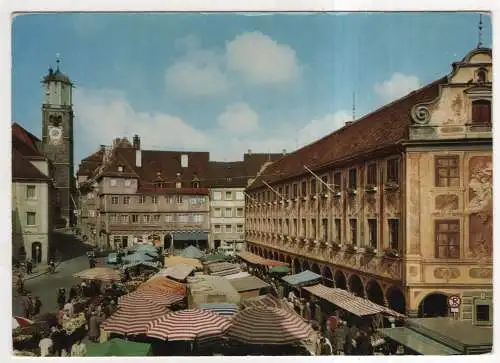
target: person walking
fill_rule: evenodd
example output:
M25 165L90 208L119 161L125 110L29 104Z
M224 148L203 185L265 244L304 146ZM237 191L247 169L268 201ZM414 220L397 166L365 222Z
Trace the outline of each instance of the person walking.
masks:
M348 326L346 330L345 338L343 347L344 355L353 355L354 347L353 343L354 335L354 330L352 326Z
M22 273L19 273L17 279L16 283L17 291L20 294L24 293L24 281Z
M98 342L99 337L100 333L100 317L98 316L96 311L92 311L89 321L89 328L88 333L89 339L93 342Z
M65 346L65 336L64 332L62 332L59 326L56 326L52 327L52 332L51 339L53 342L53 351L55 356L62 356L62 352Z
M36 315L40 314L42 306L42 303L39 296L37 296L35 297L34 306L34 315Z
M66 302L66 294L65 289L61 287L58 291L57 302L60 308L63 308Z
M33 264L31 260L27 260L26 265L27 274L29 275L32 274L33 270Z
M49 335L43 335L42 339L39 342L40 353L41 357L45 357L50 355L51 348L53 348L53 342Z

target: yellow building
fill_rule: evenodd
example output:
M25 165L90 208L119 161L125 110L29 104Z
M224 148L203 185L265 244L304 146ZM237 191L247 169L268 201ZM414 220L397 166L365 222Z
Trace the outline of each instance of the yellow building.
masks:
M492 319L492 169L491 96L492 49L476 48L461 61L453 64L450 74L379 109L307 146L285 156L268 167L247 190L246 237L248 250L259 255L289 262L295 272L308 269L323 275L325 284L347 289L354 293L412 316L448 315L448 297L456 295L462 298L460 317L489 325Z

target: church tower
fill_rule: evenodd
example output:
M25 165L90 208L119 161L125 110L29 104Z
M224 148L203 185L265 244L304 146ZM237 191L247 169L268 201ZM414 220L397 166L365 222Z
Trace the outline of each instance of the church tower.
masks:
M53 169L53 176L55 183L56 195L55 197L56 205L55 216L60 220L55 222L60 228L62 223L71 227L74 223L74 203L72 197L74 193L73 130L73 122L72 93L73 84L69 78L60 71L58 58L56 70L49 68L48 74L42 80L43 87L42 122L42 148L47 158L51 161Z

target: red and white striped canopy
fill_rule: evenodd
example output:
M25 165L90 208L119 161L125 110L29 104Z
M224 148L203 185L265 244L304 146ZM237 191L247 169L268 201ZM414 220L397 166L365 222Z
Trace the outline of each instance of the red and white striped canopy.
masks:
M259 344L266 345L271 344L278 345L291 344L308 338L314 333L310 325L294 312L285 309L266 307L256 307L244 309L232 318L232 325L226 333L227 337L249 344Z
M75 277L87 280L99 280L105 282L120 282L121 278L120 272L109 267L96 267L81 271L73 275Z
M171 341L191 341L195 340L200 341L208 340L222 337L223 333L232 325L229 320L214 312L200 309L190 309L167 314L149 323L146 335L155 338Z
M168 306L174 304L183 300L184 296L177 293L167 291L158 289L149 288L147 289L143 289L137 290L129 294L119 297L118 301L118 305L123 308L131 308L139 306Z
M126 335L138 335L143 334L146 332L149 322L161 316L163 316L170 311L165 307L154 305L143 304L133 308L121 308L101 324L102 328L106 331Z

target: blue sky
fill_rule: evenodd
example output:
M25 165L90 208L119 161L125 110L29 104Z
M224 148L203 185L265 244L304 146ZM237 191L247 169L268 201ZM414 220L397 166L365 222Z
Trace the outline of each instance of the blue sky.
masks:
M360 116L450 72L452 62L459 60L477 44L479 15L474 13L361 13L275 14L263 16L246 16L242 14L148 13L138 14L60 14L17 15L13 23L12 62L13 118L38 136L41 132L41 79L50 65L55 65L56 53L61 54L61 69L74 81L75 135L75 162L94 151L102 144L110 144L113 137L140 135L143 147L170 150L210 150L212 160L238 160L248 148L256 152L279 152L283 149L293 150L340 127L352 117L353 92L356 96L356 115ZM484 16L484 46L491 46L491 19Z

